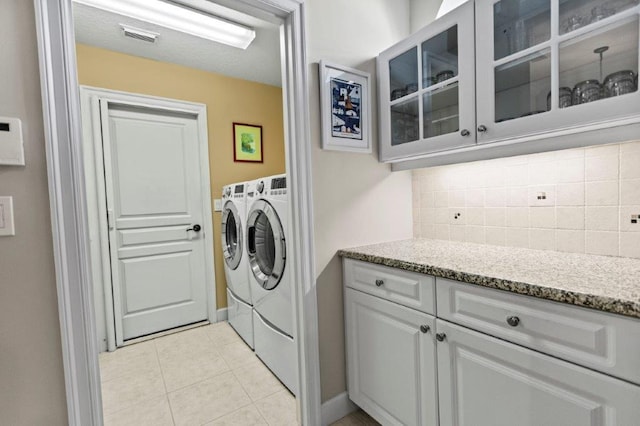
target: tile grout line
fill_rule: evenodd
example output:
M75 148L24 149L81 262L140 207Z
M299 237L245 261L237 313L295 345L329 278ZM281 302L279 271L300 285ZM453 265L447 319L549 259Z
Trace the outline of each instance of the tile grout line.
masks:
M160 372L165 390L165 397L170 411L171 417L172 422L174 426L176 425L175 416L174 418L173 409L171 403L169 399L169 393L167 387L166 381L164 375L162 364L161 364L157 346L156 343L156 339L152 340L154 348L157 361L159 366Z

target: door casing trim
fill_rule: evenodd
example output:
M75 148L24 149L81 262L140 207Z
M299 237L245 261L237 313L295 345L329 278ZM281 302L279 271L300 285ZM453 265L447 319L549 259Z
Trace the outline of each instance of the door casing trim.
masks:
M96 318L99 350L114 351L122 339L117 337L119 330L114 326L116 315L114 306L111 267L109 252L109 234L106 214L107 208L105 196L107 190L103 177L105 175L102 148L102 135L99 123L98 102L184 114L193 117L197 123L200 172L202 191L203 232L207 243L204 251L206 274L207 319L211 322L217 322L216 289L214 251L213 216L211 206L211 188L207 123L207 108L205 104L189 102L160 97L92 87L82 85L80 89L80 96L82 121L85 186L87 191L95 191L96 199L92 201L89 193L85 196L88 212L87 223L89 234L97 237L90 242L91 248L89 255L92 266L91 271L95 290L102 289L104 308L104 324L100 324L100 318ZM100 344L102 334L106 339L106 346ZM96 265L100 265L100 270L96 270ZM97 216L97 221L90 219Z
M72 0L34 0L40 72L52 233L68 420L70 426L101 426L103 422L92 289L88 284L91 277L86 219L87 215L82 157L79 91L76 66ZM289 210L292 241L292 271L296 344L297 348L299 392L297 397L301 423L310 426L320 424L321 407L313 217L313 196L308 81L308 66L306 57L304 0L234 0L233 5L242 11L281 20L281 61L282 65L287 177L291 184Z

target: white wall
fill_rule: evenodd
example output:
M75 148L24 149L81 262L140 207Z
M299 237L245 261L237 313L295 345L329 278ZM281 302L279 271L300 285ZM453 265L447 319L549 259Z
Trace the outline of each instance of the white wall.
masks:
M442 0L410 0L410 9L411 13L410 28L412 34L434 20L442 3Z
M0 36L3 58L0 62L0 116L18 117L22 120L24 137L26 167L0 166L0 195L14 196L16 237L0 237L0 424L15 426L48 425L67 425L64 382L54 270L46 168L33 1L21 0L3 0L0 16Z
M640 214L640 141L586 148L574 149L418 170L413 172L415 236L422 237L568 252L640 258L640 224L631 224L631 216ZM546 193L548 206L534 206L536 197L541 192Z
M307 49L310 77L310 103L312 127L315 231L315 238L320 345L322 397L324 401L346 390L344 339L342 272L340 260L336 255L338 249L384 241L410 238L412 234L411 201L411 173L391 173L390 166L377 162L377 119L375 58L377 54L409 34L409 1L385 0L307 0ZM318 61L322 59L370 72L374 83L372 97L374 153L369 155L321 151L318 75Z

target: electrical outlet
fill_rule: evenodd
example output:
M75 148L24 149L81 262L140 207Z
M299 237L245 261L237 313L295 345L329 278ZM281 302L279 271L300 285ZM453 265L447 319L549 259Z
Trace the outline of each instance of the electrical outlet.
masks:
M542 186L528 187L528 194L529 206L534 207L546 207L555 206L555 185L544 185Z
M636 224L640 223L640 214L636 215L631 215L631 222L632 224Z
M221 212L222 210L222 200L220 199L214 199L214 211L217 212Z

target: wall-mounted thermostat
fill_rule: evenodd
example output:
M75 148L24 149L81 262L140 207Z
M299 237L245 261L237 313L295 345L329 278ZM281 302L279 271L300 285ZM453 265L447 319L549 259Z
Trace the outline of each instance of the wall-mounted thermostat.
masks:
M21 166L25 165L21 120L14 118L0 117L0 165L10 165Z

